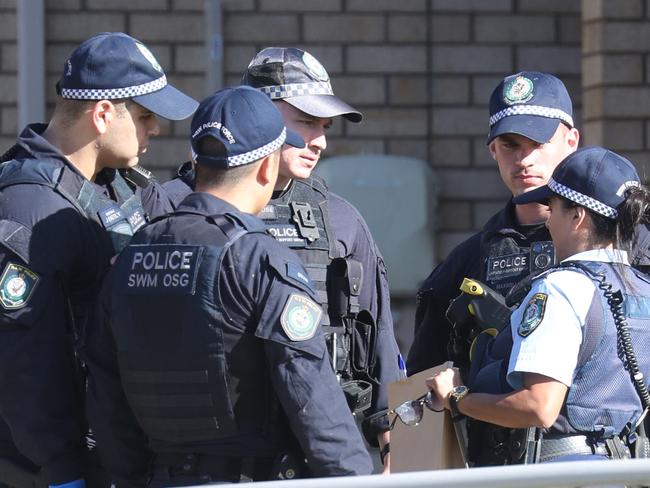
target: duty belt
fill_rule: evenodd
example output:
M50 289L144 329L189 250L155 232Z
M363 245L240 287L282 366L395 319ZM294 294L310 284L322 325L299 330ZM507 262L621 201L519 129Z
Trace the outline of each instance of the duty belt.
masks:
M183 476L210 477L212 481L229 481L234 482L260 480L268 480L271 473L273 464L273 458L225 456L227 455L195 453L161 453L156 455L154 466L154 473L162 473L164 477L172 480L176 477Z
M575 435L566 437L552 438L542 438L540 442L540 450L539 463L551 461L562 456L571 455L600 455L609 457L608 451L604 443L598 443L583 435Z

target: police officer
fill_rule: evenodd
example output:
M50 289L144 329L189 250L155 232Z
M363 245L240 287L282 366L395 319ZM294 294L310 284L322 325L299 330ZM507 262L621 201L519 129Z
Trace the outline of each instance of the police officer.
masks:
M445 260L436 267L419 289L414 340L406 363L410 375L450 359L461 365L467 365L467 349L453 350L451 326L445 316L450 301L459 294L459 287L465 277L477 279L505 296L512 286L531 272L538 272L551 266L554 261L554 252L544 223L548 213L547 207L537 203L515 204L511 199L502 210L488 220L482 230L456 247ZM544 185L559 162L578 147L579 134L574 125L571 100L563 83L555 76L545 73L524 71L505 77L493 91L489 102L490 126L487 141L491 156L496 160L501 177L514 197Z
M12 485L28 474L38 475L39 485L83 487L91 471L85 439L87 428L83 411L84 381L75 352L102 278L112 258L151 214L167 211L154 184L136 196L132 184L126 181L121 171L133 167L159 130L156 115L172 119L187 118L195 109L198 103L168 85L163 70L149 50L138 41L122 33L102 33L82 43L66 61L58 89L59 97L50 124L36 124L26 127L0 167L0 377L0 417L3 423L0 481ZM139 196L148 202L143 209Z
M639 457L648 438L636 436L637 425L650 407L650 397L643 378L650 374L650 358L644 353L650 340L650 278L630 266L628 255L636 236L635 225L649 223L650 194L641 184L633 165L623 157L600 147L588 147L571 154L555 170L547 185L513 198L515 204L546 202L551 207L547 223L560 264L535 278L529 291L511 318L511 329L504 332L511 335L513 345L507 369L508 388L502 388L498 375L492 375L492 393L475 393L464 386L457 369L447 369L426 382L453 415L464 415L508 427L536 427L538 431L529 445L529 459L534 462L629 457L631 447Z
M314 286L296 255L269 236L262 221L255 217L267 204L277 179L281 147L285 143L297 148L305 143L284 125L280 113L265 95L250 87L225 88L202 102L191 123L191 145L196 167L196 190L182 201L175 212L154 221L138 233L117 260L107 282L106 319L98 321L88 340L89 384L88 410L101 454L117 485L142 486L147 475L152 475L151 487L249 479L258 480L307 476L369 474L373 467L331 368L320 324L323 315Z
M243 79L243 83L257 88L273 100L283 116L286 125L298 133L307 142L304 148L285 147L282 152L279 177L272 200L260 215L278 241L284 243L298 253L318 291L319 298L328 312L324 321L331 357L352 411L365 414L363 428L367 441L374 446L380 445L386 473L389 469L389 439L387 413L387 384L401 378L399 366L401 359L394 337L386 269L379 251L362 216L350 203L328 190L324 181L311 173L326 148L326 133L338 115L355 124L362 120L362 114L334 95L327 72L320 62L308 53L296 48L266 48L259 52L250 63ZM176 201L191 190L194 175L190 165L186 164L180 170L179 177L164 185Z

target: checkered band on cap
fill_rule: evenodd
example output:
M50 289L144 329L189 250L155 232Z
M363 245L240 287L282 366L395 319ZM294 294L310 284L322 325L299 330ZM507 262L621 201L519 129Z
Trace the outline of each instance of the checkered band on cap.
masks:
M272 153L283 145L286 139L286 128L283 128L281 134L273 141L261 147L239 155L228 157L228 167L238 166L250 163L258 160Z
M258 160L272 153L283 145L286 139L286 128L284 128L280 136L273 141L259 148L240 155L228 157L228 167L238 166L250 163ZM197 155L195 151L191 149L192 158L196 161L197 159Z
M333 91L329 82L309 82L307 83L299 83L278 85L257 87L258 89L270 97L272 100L311 95L333 95Z
M574 127L573 119L569 114L559 109L533 105L526 105L522 104L508 107L496 113L489 118L490 127L504 118L515 115L533 115L542 117L559 119L567 123L570 127Z
M164 88L167 84L167 80L165 74L158 79L139 85L119 88L107 89L86 89L62 88L60 96L67 99L88 100L107 100L131 98L155 92Z
M599 214L613 219L617 218L618 214L617 210L593 198L576 191L557 182L552 177L548 183L548 187L554 192L580 205L588 208Z

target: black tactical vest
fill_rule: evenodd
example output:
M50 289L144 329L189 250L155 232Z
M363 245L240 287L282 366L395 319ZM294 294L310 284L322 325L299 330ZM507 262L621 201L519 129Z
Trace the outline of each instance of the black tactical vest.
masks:
M55 159L28 159L12 159L0 165L0 189L19 184L34 184L49 187L68 201L83 216L98 223L109 235L116 253L120 252L129 242L135 232L146 223L146 214L139 199L118 171L105 169L113 178L111 184L121 205L114 201L99 191L98 187L65 165L62 161Z
M375 361L376 327L374 320L368 311L360 310L358 299L361 290L363 271L361 262L341 257L330 221L327 196L328 191L325 182L318 177L312 176L303 180L293 180L291 188L279 198L271 201L259 216L265 222L268 232L280 242L293 249L299 256L313 283L324 311L323 325L331 361L352 412L360 413L370 406L373 385L377 381L372 375Z
M315 175L303 180L293 180L291 188L280 197L271 201L259 216L265 223L270 234L278 241L293 249L300 257L317 291L317 296L325 311L328 311L327 269L333 259L339 256L336 240L329 220L326 183ZM330 324L329 318L326 313L323 325L326 326Z
M252 334L246 333L226 319L215 297L218 276L225 250L247 232L264 232L264 226L241 214L209 216L185 211L156 219L146 231L150 243L129 245L120 255L114 267L112 289L114 300L112 323L125 390L133 411L157 452L182 450L182 445L190 443L206 451L226 449L231 438L233 447L248 435L254 438L271 438L272 427L278 428L278 405L269 376L262 342ZM167 225L166 219L192 219L191 225L201 226L201 239L183 245L173 242L188 242L187 236L174 235L173 224ZM272 441L280 445L289 441L276 435Z
M482 237L481 244L482 258L480 262L485 264L479 279L491 288L505 296L512 287L528 275L540 272L553 266L555 258L555 252L551 241L528 242L524 236L514 230L504 230L497 233L487 233Z

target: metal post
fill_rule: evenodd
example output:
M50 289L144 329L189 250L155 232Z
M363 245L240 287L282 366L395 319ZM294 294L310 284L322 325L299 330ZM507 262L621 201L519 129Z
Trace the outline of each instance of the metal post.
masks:
M17 34L18 68L18 130L22 130L26 124L36 122L43 122L45 118L45 62L44 51L45 47L44 36L44 0L17 0Z
M205 41L206 53L209 57L206 61L206 95L213 93L222 87L224 83L223 76L223 55L224 51L222 29L222 8L220 0L205 0L205 4L204 8L205 14Z

